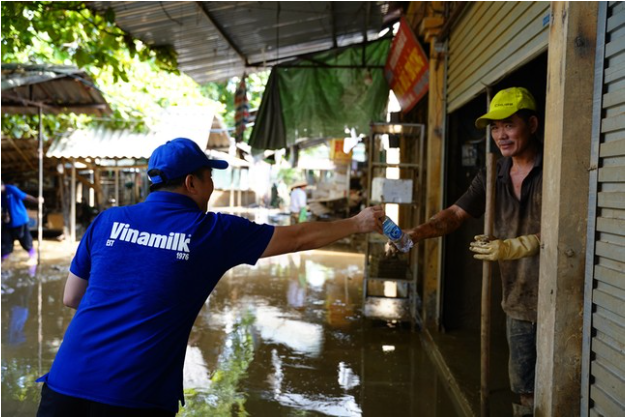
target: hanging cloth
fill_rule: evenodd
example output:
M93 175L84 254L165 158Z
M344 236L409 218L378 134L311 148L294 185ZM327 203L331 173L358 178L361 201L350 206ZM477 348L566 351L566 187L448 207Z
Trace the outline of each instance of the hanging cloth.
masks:
M236 142L240 142L244 141L244 134L249 118L249 105L247 97L246 80L246 74L244 74L241 79L235 94L235 138Z

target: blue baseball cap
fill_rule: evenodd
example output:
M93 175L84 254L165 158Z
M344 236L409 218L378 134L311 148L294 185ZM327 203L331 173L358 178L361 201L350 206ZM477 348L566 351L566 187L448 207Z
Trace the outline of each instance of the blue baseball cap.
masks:
M227 161L210 159L207 156L195 142L187 138L176 138L165 143L154 150L149 160L148 167L149 178L153 184L158 184L170 180L182 177L203 167L219 169L225 169L229 166ZM158 170L158 173L149 174L153 169Z

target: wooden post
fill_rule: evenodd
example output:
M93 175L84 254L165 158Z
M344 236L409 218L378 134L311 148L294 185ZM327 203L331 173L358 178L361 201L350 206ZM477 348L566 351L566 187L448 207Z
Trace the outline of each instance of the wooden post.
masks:
M489 261L483 261L482 281L481 314L481 346L480 408L481 416L489 416L489 403L490 389L489 385L490 367L491 305L492 274L493 262ZM486 200L484 222L484 234L492 237L493 231L495 212L495 191L496 165L497 157L493 149L490 132L486 128ZM488 87L487 96L487 106L488 110L491 99L491 93Z
M235 198L234 183L235 169L231 167L231 179L230 186L229 201L229 205L232 209L235 205Z
M117 167L116 168L115 166L114 173L115 189L114 187L115 195L115 205L116 207L120 205L119 194L119 171ZM117 165L118 161L116 160L116 167Z
M435 45L436 40L432 39L430 48L429 73L428 119L426 153L426 171L425 220L418 220L419 224L429 219L442 209L443 183L442 165L443 155L443 130L445 115L445 82L444 78L445 66L444 54L437 53ZM439 326L440 308L440 269L442 238L423 240L424 253L422 266L423 286L423 300L422 319L425 326L430 327Z
M43 157L43 114L41 105L38 109L39 114L38 145L38 211L38 236L37 259L38 266L41 262L41 251L43 239Z
M537 365L536 371L535 416L580 416L583 295L584 291L590 154L591 145L594 72L598 2L552 2L549 36L543 179L543 203L542 207L540 269L538 299Z
M70 196L70 243L73 244L76 242L76 171L75 160L71 159L71 173Z
M67 180L67 176L68 172L66 169L67 160L63 159L61 164L63 169L62 173L61 182L61 200L63 219L63 233L64 239L69 240L70 236L70 209L69 198L70 194L69 189L69 184Z
M241 181L242 177L241 168L237 168L238 172L239 176L238 175L239 182L237 194L237 206L241 208L242 206L242 191L241 187L242 183Z
M94 166L94 182L96 193L96 206L100 213L104 208L105 203L104 202L104 196L102 188L101 179L101 170L98 166Z

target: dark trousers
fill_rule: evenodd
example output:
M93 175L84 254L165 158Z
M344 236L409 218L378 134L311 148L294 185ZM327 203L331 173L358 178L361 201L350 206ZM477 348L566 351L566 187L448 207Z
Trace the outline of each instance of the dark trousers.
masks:
M37 415L39 417L154 417L175 416L175 412L154 408L132 408L110 405L70 396L67 396L54 391L44 384L42 390L42 396Z
M2 257L13 252L14 242L17 238L24 250L29 251L33 248L33 243L29 228L28 223L21 226L12 228L5 224L2 224L1 251Z
M534 393L536 360L537 359L536 344L537 323L514 319L507 315L506 331L510 354L509 363L510 386L514 393L526 395Z

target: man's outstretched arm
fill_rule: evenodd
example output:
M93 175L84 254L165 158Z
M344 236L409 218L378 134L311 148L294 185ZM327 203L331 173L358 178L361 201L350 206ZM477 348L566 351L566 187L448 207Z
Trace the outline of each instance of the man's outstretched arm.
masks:
M275 227L273 235L267 247L261 257L266 257L318 248L334 242L355 233L382 232L382 218L386 215L380 206L366 208L355 216L347 219L330 222L310 222L287 226Z
M460 207L456 205L452 205L436 214L427 222L407 231L414 242L428 238L439 237L454 232L468 219L472 217L470 214Z
M452 205L433 216L430 220L411 229L405 230L415 244L424 239L438 237L451 233L458 229L466 220L472 217L468 212L456 205ZM385 247L385 252L387 256L391 256L397 254L399 249L389 240Z

